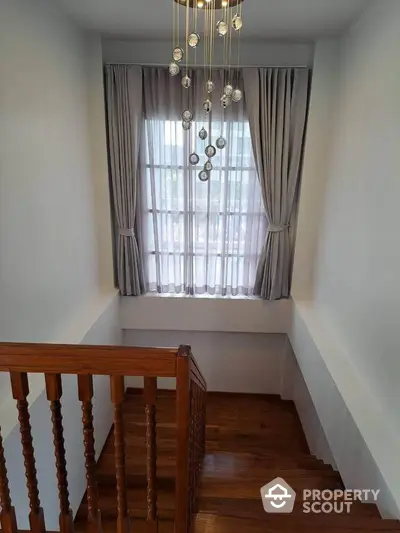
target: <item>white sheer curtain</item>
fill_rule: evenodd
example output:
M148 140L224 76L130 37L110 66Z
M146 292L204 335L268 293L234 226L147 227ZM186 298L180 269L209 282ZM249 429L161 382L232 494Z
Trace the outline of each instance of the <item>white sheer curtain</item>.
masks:
M144 69L145 119L142 158L144 238L148 290L166 293L237 295L252 295L257 266L266 232L266 222L252 149L249 125L243 100L224 113L215 97L211 128L212 144L222 133L228 145L212 159L213 168L209 182L200 182L198 175L206 160L204 153L205 146L210 142L210 125L206 116L200 109L195 109L187 99L189 91L180 88L180 78L170 78L165 69ZM194 100L202 102L203 70L192 71ZM187 107L195 110L195 119L189 133L182 130L181 112ZM187 159L188 153L196 151L201 157L198 166L189 166ZM209 134L207 141L199 140L198 132L204 126ZM213 74L220 86L224 81L224 71Z

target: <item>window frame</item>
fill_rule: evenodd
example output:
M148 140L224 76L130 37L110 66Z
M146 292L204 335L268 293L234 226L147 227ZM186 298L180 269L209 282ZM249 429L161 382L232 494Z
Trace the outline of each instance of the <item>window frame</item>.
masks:
M252 260L260 257L261 249L256 253L248 253L239 251L232 253L211 252L205 242L203 250L180 252L156 250L154 240L154 247L148 247L146 251L148 256L191 258L204 258L208 256L215 258L231 258L241 260ZM156 170L163 171L173 170L177 173L189 174L196 173L203 169L203 165L191 165L187 163L173 165L158 163L152 164L147 160L148 152L147 147L145 161L143 167L145 171L146 188L151 188L148 172ZM232 173L236 174L245 172L252 173L258 173L255 165L250 136L250 146L251 154L250 158L254 163L247 166L242 161L249 155L241 156L241 164L224 166L224 159L228 159L229 155L222 157L218 165L214 167L213 172L222 173L229 177ZM165 209L153 209L152 207L145 209L145 215L154 217L154 215L193 217L206 213L195 207L191 209L181 209L177 210ZM228 219L232 217L246 218L266 218L263 208L259 211L246 212L228 211L208 211L209 215L224 217ZM183 144L165 144L172 150L182 150L184 154L188 153L189 142L184 134ZM249 286L249 294L240 293L236 295L216 293L217 297L231 297L242 296L246 298L254 296ZM186 293L182 291L178 293L172 291L159 293L156 289L148 290L149 294L175 295L179 296ZM157 120L153 117L147 120L174 123L176 127L181 125L181 121L161 118ZM189 295L196 296L195 287L191 287ZM183 240L178 242L185 244L185 234L186 230L184 226ZM249 125L248 120L240 120L239 122ZM227 180L231 183L240 182L240 180ZM204 293L200 293L196 295L204 298ZM216 296L209 292L205 293L210 296ZM229 124L227 128L229 131L232 126ZM194 267L186 265L186 269ZM184 206L188 205L184 199ZM145 204L149 203L146 197ZM146 124L144 130L148 129ZM215 120L215 124L220 123Z

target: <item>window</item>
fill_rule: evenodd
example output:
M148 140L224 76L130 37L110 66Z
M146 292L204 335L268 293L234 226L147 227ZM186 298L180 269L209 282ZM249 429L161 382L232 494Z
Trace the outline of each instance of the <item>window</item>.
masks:
M223 130L228 145L212 159L213 168L209 182L200 182L198 175L206 160L204 149L210 140L202 141L196 136L202 126L209 130L201 121L193 123L190 132L183 131L181 121L152 119L145 120L145 151L143 163L145 178L144 202L146 259L148 290L167 293L201 294L205 293L225 295L252 294L258 260L265 237L266 223L252 149L248 122L244 120L226 120L223 124L214 121L211 126L211 137L214 142ZM187 154L195 151L200 155L200 163L196 166L188 165Z

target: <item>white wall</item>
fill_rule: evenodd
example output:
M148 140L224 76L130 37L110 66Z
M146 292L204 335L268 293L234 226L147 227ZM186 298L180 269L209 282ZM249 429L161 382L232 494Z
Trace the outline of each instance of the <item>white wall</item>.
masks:
M294 397L311 448L319 457L338 467L346 488L351 489L359 488L380 489L378 507L383 517L400 517L399 492L400 467L398 457L400 440L385 412L381 408L377 399L372 394L329 326L322 318L320 309L312 303L298 302L293 303L292 327L289 333L290 341L313 405L311 409L302 411L301 403L308 404L306 391L300 392L304 397ZM314 410L318 417L317 421L314 416ZM332 460L328 459L332 453Z
M348 487L381 487L380 510L386 516L400 516L400 470L398 456L400 445L400 389L398 385L400 374L398 319L400 313L398 273L400 269L397 223L397 201L400 191L399 173L400 111L398 100L400 81L396 67L400 46L400 3L396 0L373 3L339 43L339 58L334 44L317 43L309 129L311 133L307 142L295 262L292 324L289 330L290 340L335 461ZM308 290L301 292L301 282L304 278L301 268L309 250L316 260L309 262ZM324 102L334 110L333 114L323 109ZM333 126L327 130L326 120L333 119ZM320 87L320 95L313 91ZM323 156L316 156L318 149Z
M112 283L110 230L108 224L108 186L105 141L104 107L102 97L102 59L100 38L86 36L49 0L4 0L0 4L0 175L0 341L117 343L121 342L117 321L118 305ZM49 415L42 376L30 376L30 411L37 457L40 488L49 530L56 530L58 509L56 480L53 469L53 449ZM7 375L0 375L0 420L10 475L12 492L21 529L27 529L27 499L14 402L11 397ZM64 382L64 411L72 506L75 511L84 492L81 416L76 396L75 378L65 377ZM96 383L95 411L97 444L99 449L111 425L107 380L99 379Z
M313 295L313 282L317 245L323 213L323 198L325 193L327 170L330 155L333 133L333 124L335 119L339 71L340 44L338 40L318 41L315 51L307 131L302 178L301 193L296 240L296 248L292 287L292 294L303 299L311 299Z
M400 93L400 78L396 66L400 50L400 3L396 0L374 3L342 43L341 78L335 135L319 239L319 251L316 269L316 299L338 337L351 355L352 362L363 377L400 433L400 389L399 385L400 371L398 318L400 314L400 254L398 230L398 198L400 194L400 107L398 97Z
M279 394L282 376L283 358L285 347L285 334L265 334L214 332L184 331L125 330L124 335L124 344L135 346L154 346L177 347L181 344L191 345L193 353L207 382L208 390L212 391ZM175 388L175 380L159 379L159 388ZM136 378L131 378L127 380L127 386L140 386L142 382Z
M137 298L127 297L121 297L121 307L120 324L122 329L155 330L236 332L251 333L285 333L287 329L287 318L290 314L290 302L286 300L270 302L249 298L199 297L146 295Z
M94 221L96 233L97 255L99 282L101 289L107 291L114 286L111 220L107 149L104 84L103 77L102 47L99 35L88 35L86 39L87 52L86 56L88 112L88 126L92 181L94 200Z
M242 66L308 66L312 64L314 47L313 43L295 42L281 42L276 41L261 41L247 42L243 41L241 45L240 62ZM156 64L168 65L171 60L171 41L144 41L109 39L103 39L103 59L105 63L135 63L147 65ZM222 58L216 54L214 64L222 64ZM198 63L202 62L199 58Z
M326 463L331 465L336 471L337 467L330 446L312 399L290 343L286 338L286 346L283 358L282 381L280 394L283 399L292 400L295 404L307 441L311 453Z
M88 133L85 41L83 36L50 1L7 0L0 5L0 63L3 67L0 82L0 155L1 165L0 188L0 340L45 341L74 310L75 306L89 297L96 291L98 278Z
M120 324L124 331L124 341L126 345L147 346L169 346L175 347L184 344L191 345L194 354L206 379L209 390L218 391L278 394L281 376L287 319L290 314L290 301L267 302L252 298L184 297L152 296L148 295L139 298L121 297ZM141 386L141 380L131 378L128 382L128 386ZM160 380L160 387L175 386L173 381Z

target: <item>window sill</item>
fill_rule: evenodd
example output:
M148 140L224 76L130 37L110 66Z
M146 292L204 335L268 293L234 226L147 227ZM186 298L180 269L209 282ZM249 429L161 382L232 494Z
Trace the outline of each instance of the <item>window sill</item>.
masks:
M173 293L163 293L149 292L141 296L147 298L157 298L186 299L190 299L201 300L199 299L212 300L256 300L258 301L262 299L258 296L250 295L252 296L240 295L233 296L229 295L224 296L220 295L213 295L205 293L205 294L190 295L182 293L181 294Z

